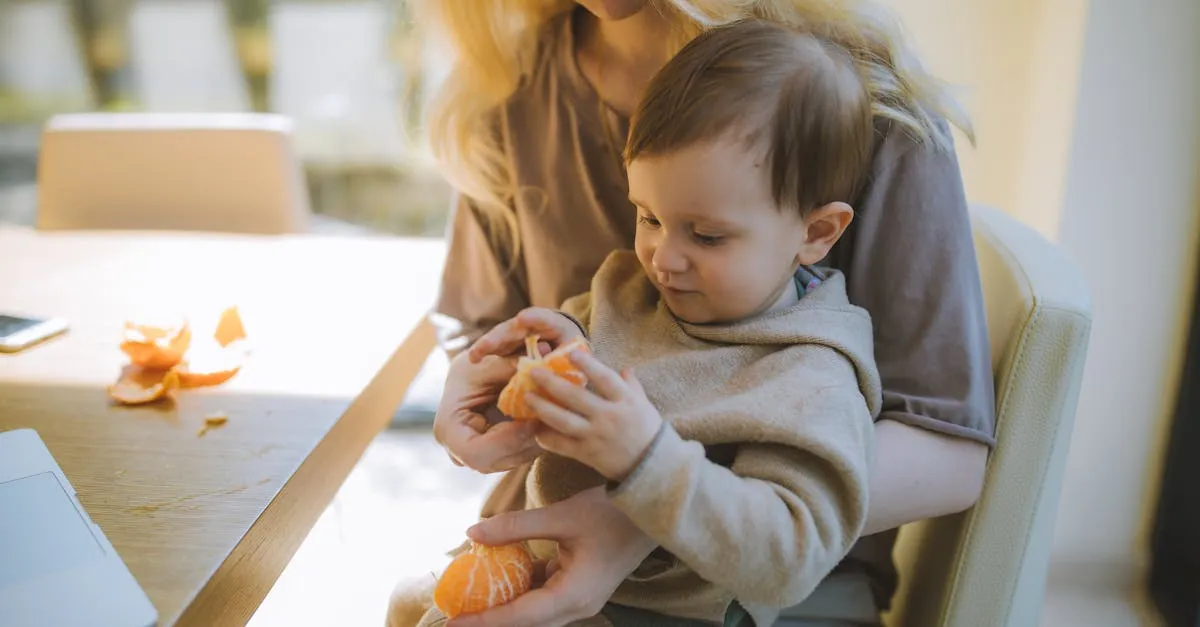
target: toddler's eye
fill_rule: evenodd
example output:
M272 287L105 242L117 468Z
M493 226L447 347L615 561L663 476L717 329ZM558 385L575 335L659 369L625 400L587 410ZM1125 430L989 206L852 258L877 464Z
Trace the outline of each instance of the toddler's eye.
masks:
M721 243L725 239L721 236L700 234L695 232L693 236L698 243L705 246L715 246Z
M662 224L655 218L651 216L643 215L638 215L638 222L650 228L658 229Z

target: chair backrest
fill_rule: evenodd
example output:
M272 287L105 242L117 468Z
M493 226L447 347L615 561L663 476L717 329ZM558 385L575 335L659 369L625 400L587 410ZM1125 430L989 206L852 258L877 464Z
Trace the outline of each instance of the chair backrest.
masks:
M126 229L193 230L273 234L306 231L310 212L303 172L291 146L291 121L284 116L262 114L77 114L54 117L45 127L39 157L37 227L41 229Z
M972 218L986 306L996 388L997 445L989 459L981 500L969 511L903 527L895 553L902 585L885 622L891 627L1026 627L1039 624L1054 523L1085 358L1091 318L1090 295L1082 274L1061 250L1009 216L989 207L972 207Z

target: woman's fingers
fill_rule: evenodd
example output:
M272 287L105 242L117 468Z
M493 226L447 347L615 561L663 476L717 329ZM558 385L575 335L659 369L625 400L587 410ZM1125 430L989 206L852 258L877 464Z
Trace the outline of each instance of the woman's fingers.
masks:
M494 425L482 432L477 431L466 423L445 430L442 437L442 443L461 464L483 473L491 473L505 471L520 465L537 457L542 452L535 439L536 424L525 422L509 421Z
M445 627L553 627L586 617L576 615L573 599L564 595L562 590L552 587L546 586L531 590L508 603L491 608L481 613L463 614L447 622Z
M547 580L555 575L561 568L559 560L555 558L552 558L546 562L544 566L543 576L543 580Z
M507 356L524 351L525 338L530 335L536 335L547 342L547 347L554 347L566 340L583 334L578 327L564 316L552 310L541 308L529 308L519 313L516 317L498 325L478 339L468 351L471 361L478 361L487 355Z
M514 318L497 325L482 336L468 349L468 357L473 363L477 363L489 355L508 356L524 346L524 339L527 333L519 321Z
M479 392L493 392L498 395L499 391L509 380L516 371L516 365L512 359L488 355L486 355L477 362L473 362L471 373L471 383L477 387Z
M468 529L467 534L472 540L488 546L495 546L535 539L562 540L570 529L570 521L566 516L570 511L554 505L542 508L501 513L481 521Z

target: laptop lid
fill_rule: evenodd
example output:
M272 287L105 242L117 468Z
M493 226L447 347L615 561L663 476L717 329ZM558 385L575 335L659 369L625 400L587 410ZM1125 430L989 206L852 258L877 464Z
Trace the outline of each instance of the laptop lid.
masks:
M0 625L7 627L43 626L148 627L157 623L157 612L98 526L93 524L75 496L75 491L35 431L26 429L0 433Z

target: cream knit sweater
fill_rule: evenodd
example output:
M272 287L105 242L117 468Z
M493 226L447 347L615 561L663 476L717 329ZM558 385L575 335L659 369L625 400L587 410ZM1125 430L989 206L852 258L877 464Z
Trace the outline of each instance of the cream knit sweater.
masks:
M567 301L563 309L584 324L599 360L616 369L632 368L667 423L632 476L609 491L613 502L661 546L617 591L612 602L672 615L720 622L728 605L736 598L760 625L771 625L781 608L800 603L843 558L860 533L866 518L869 470L873 451L873 418L880 410L881 388L874 362L871 320L865 311L849 304L842 275L833 272L792 307L728 325L689 325L672 317L631 252L612 254L594 277L591 292ZM541 507L605 482L595 471L571 460L547 454L535 461L525 487L525 508ZM534 544L534 552L544 557L553 553L553 544Z

